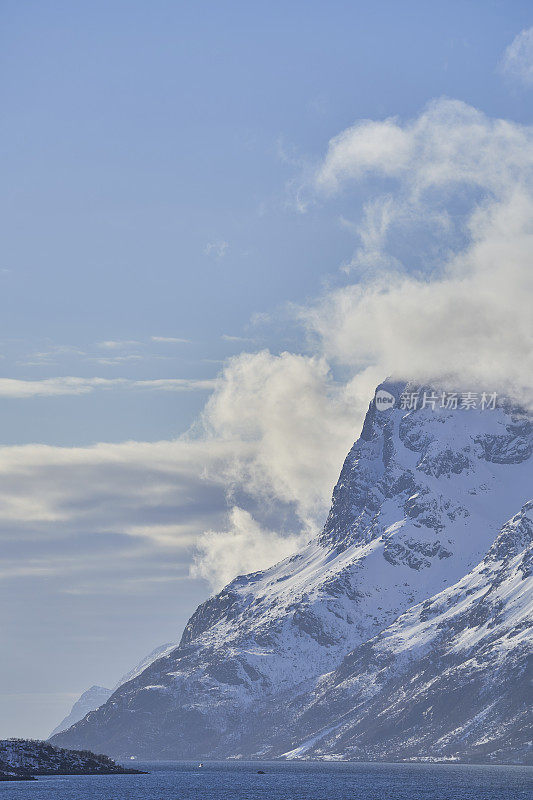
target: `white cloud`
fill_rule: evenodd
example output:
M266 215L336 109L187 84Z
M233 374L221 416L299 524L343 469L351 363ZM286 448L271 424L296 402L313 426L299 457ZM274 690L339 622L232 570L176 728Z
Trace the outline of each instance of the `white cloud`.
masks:
M50 365L58 362L61 358L68 357L85 356L86 354L81 348L71 345L52 345L47 348L49 349L36 352L32 352L26 359L18 362L26 366L37 366Z
M387 180L386 193L378 182L377 194L370 199L358 231L361 244L355 255L354 264L371 266L364 280L324 294L316 303L299 310L319 353L358 372L362 366L377 367L383 376L390 373L425 380L444 378L463 385L483 385L504 394L514 394L531 403L533 365L533 329L530 303L533 287L533 128L502 120L491 120L477 110L458 101L442 100L430 104L417 119L403 124L395 120L357 124L333 140L315 178L315 191L328 195L348 191L352 182L378 176ZM429 260L416 269L400 260L403 242L409 242L408 254L414 262L421 251Z
M218 379L153 379L151 380L129 381L130 385L135 388L166 391L186 392L195 391L212 391L218 386Z
M246 442L252 446L252 457L245 461L240 454L229 458L221 465L224 480L230 489L244 487L255 497L294 505L302 524L313 530L322 519L347 448L356 436L364 405L356 401L352 392L334 382L324 359L284 353L277 357L264 350L255 354L242 354L231 359L221 376L219 387L206 404L202 422L211 441Z
M513 77L518 79L527 85L533 85L533 27L521 31L513 40L504 53L500 66L503 72Z
M44 397L87 394L100 389L122 389L126 390L137 389L143 390L187 392L194 391L212 391L218 383L215 379L169 379L135 380L119 378L109 379L97 377L85 378L68 376L36 380L27 380L4 378L0 378L0 397L15 398Z
M107 388L117 385L117 381L99 378L60 377L40 380L27 380L0 378L0 397L22 398L40 396L78 395L92 392L96 389Z
M368 204L356 226L359 242L352 265L359 270L351 284L329 292L295 313L309 331L311 355L244 353L229 360L217 381L126 381L126 388L191 390L214 389L192 434L172 442L104 444L91 448L0 448L0 504L5 522L5 536L65 537L84 530L103 536L109 531L136 545L131 558L155 552L183 554L195 539L200 543L194 570L218 586L237 572L272 564L322 524L344 456L358 434L366 406L376 384L391 372L425 380L437 375L470 387L482 381L490 391L526 393L531 390L533 342L531 313L533 232L533 132L529 127L487 117L461 102L442 100L431 104L414 121L361 122L333 140L311 186L317 197L341 204L354 182L366 181ZM90 378L4 383L4 394L94 391ZM343 383L333 379L331 364L343 375ZM226 501L234 508L228 522Z
M134 346L140 344L140 342L135 340L106 340L106 341L97 342L97 346L104 349L120 349L126 347Z
M204 254L208 256L213 256L218 259L222 259L226 254L228 250L229 246L228 242L224 240L220 240L207 243L204 249Z
M191 340L186 338L154 335L145 340L133 340L129 339L117 340L108 340L97 342L94 346L97 350L88 351L74 345L49 345L47 349L31 353L25 360L18 362L28 366L40 366L59 362L71 357L79 357L85 360L108 366L118 365L129 362L146 360L163 357L155 355L149 344L190 344Z
M197 544L197 554L191 571L192 577L201 577L208 581L216 592L236 576L268 567L276 560L289 556L306 542L305 536L283 536L275 532L263 529L253 518L250 513L234 505L228 516L228 528L223 531L206 531L200 538Z
M119 355L112 357L108 357L104 358L100 357L88 357L88 360L104 366L112 366L121 365L127 362L135 362L144 360L144 356L137 354L130 354L126 355Z
M151 341L159 343L191 343L190 339L174 337L155 336L151 336Z
M222 334L221 338L225 341L236 343L243 343L248 342L248 343L253 341L251 338L247 337L236 336L227 334Z
M4 531L4 536L19 538L25 530L40 537L67 535L71 531L89 530L94 533L113 531L138 537L143 533L147 539L158 540L162 525L167 538L172 525L178 543L181 531L188 535L202 517L206 520L213 510L224 511L220 498L216 503L209 499L209 486L203 474L203 465L208 461L216 472L216 465L227 456L227 443L179 440L150 442L101 443L90 447L58 447L46 445L0 446L0 505L2 521L18 522L21 526L18 530L11 525ZM51 522L55 523L50 530L45 524ZM232 446L233 451L240 446L235 442ZM247 448L242 445L243 456ZM45 523L35 528L35 523ZM180 525L175 521L181 516Z
M317 190L333 193L350 182L363 179L370 174L387 178L400 178L414 199L420 199L423 192L438 189L441 193L441 201L450 201L445 190L461 184L480 186L492 192L509 191L511 179L521 181L523 165L531 169L531 132L528 127L500 119L492 120L476 109L460 101L445 98L431 102L417 118L404 124L393 118L382 121L362 121L330 140L327 155L316 173L315 179Z
M357 179L362 177L369 169L386 174L400 174L407 166L412 157L413 145L408 132L403 130L393 118L381 122L366 120L343 132L331 140L326 158L316 175L316 183L319 188L330 193L337 191L342 183L348 179Z
M320 196L349 194L350 184L373 176L372 193L357 230L360 244L353 261L359 269L359 281L330 292L296 312L309 331L315 358L286 353L276 357L269 353L243 354L227 363L218 389L205 405L204 424L214 441L247 441L253 446L246 458L230 454L218 465L219 475L235 497L244 486L265 507L280 501L295 508L301 531L311 531L321 525L344 454L359 430L364 410L375 385L390 373L421 380L438 379L519 396L526 403L531 397L533 334L531 313L533 233L533 129L488 117L461 102L442 100L431 104L415 120L402 124L396 120L360 124L334 139L315 177L314 190ZM253 537L271 543L272 561L283 554L265 527L239 511L233 513L229 530L203 536L196 571L218 584L230 576L232 558L239 564L241 543ZM408 253L426 257L415 270L396 244L409 241ZM345 384L334 382L328 364L339 363L347 377Z
M68 448L39 445L0 448L0 536L23 542L25 537L41 542L71 537L88 530L92 536L119 534L135 544L130 569L138 567L160 550L171 551L178 560L198 540L200 549L194 572L218 583L233 570L257 568L282 558L322 523L343 457L357 432L362 412L351 401L345 388L334 382L323 360L289 354L278 356L263 352L232 358L217 382L213 397L194 433L173 441L108 443L82 448ZM239 509L231 515L229 531L224 524L228 498L238 498ZM222 547L227 556L216 570L213 557ZM290 520L283 533L272 532L283 517ZM68 572L76 567L66 559L57 568ZM239 552L246 538L247 553ZM272 528L263 520L274 520Z

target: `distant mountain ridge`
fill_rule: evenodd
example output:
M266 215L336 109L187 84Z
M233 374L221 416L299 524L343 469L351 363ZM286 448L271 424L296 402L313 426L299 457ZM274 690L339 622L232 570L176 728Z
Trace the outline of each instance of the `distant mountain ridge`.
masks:
M95 710L106 702L109 697L113 694L113 690L100 686L94 685L84 692L74 704L70 712L56 727L51 733L51 737L58 733L66 730L82 719L91 711Z
M122 677L115 686L114 689L110 689L95 685L91 687L82 694L74 704L70 712L51 733L50 738L56 734L66 730L77 722L81 720L90 712L103 705L116 689L142 672L155 660L167 652L176 647L176 643L168 643L154 649L149 655L144 658L131 670Z
M171 648L113 693L104 705L52 740L64 746L95 748L118 756L132 754L142 758L306 757L372 759L451 759L525 763L530 757L525 737L527 669L532 648L526 600L531 597L530 575L525 566L530 560L533 430L530 416L519 408L402 408L402 396L421 389L410 384L387 382L377 389L394 397L394 405L381 411L372 400L359 438L347 456L334 492L331 510L322 533L297 554L266 570L237 578L198 608L187 624L179 646ZM452 670L456 691L471 681L479 690L468 704L462 696L453 709L445 703L447 670ZM521 606L517 607L494 587L520 585ZM498 663L498 680L487 688L491 673L488 658ZM491 624L496 619L490 636L471 633ZM469 660L476 652L479 663L473 667Z

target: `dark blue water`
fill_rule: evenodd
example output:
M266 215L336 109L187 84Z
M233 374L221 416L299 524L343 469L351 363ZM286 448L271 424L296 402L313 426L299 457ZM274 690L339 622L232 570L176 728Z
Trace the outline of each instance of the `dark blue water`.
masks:
M148 800L517 800L533 798L533 768L453 765L422 765L270 762L206 762L203 767L187 762L159 762L134 766L152 771L147 775L42 777L37 782L19 783L0 783L0 800ZM257 769L264 769L266 774L258 774Z

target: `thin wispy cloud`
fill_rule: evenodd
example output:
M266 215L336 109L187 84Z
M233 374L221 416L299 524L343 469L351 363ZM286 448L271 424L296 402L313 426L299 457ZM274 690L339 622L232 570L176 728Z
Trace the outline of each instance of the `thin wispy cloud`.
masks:
M533 27L521 31L514 39L505 51L500 64L500 70L509 76L518 80L528 86L533 86Z
M173 337L161 336L151 336L151 341L157 343L180 344L186 344L191 343L191 340L186 338Z
M76 345L51 345L44 349L33 351L24 358L18 358L16 363L25 366L49 366L79 360L83 362L92 362L106 366L119 366L128 362L156 360L167 358L170 345L191 344L191 340L185 337L163 336L154 335L145 340L124 339L110 340L105 340L83 348ZM166 350L167 355L162 355L156 350L160 344Z
M98 357L92 356L87 358L86 360L105 366L115 366L130 362L137 362L146 360L146 356L136 353L132 354L120 355L109 357Z
M24 359L19 359L18 363L28 366L43 366L49 364L56 364L62 359L72 357L83 357L87 355L84 349L74 345L51 345L44 349L32 352Z
M156 379L140 381L131 381L132 388L147 388L152 390L171 391L212 391L218 386L218 380L215 378L211 379Z
M217 259L221 259L225 256L227 252L229 247L229 243L224 240L220 240L207 243L204 249L204 254L208 256L213 256Z
M141 344L138 340L106 340L97 343L97 346L104 349L111 349L111 350L124 348L134 346Z
M252 338L239 336L234 335L222 334L221 339L228 342L237 343L243 343L255 341Z
M9 398L48 397L67 395L83 395L99 390L142 390L183 392L206 391L213 391L216 387L217 383L216 379L171 379L135 380L120 378L109 379L98 377L88 378L74 377L70 376L44 379L35 381L5 378L0 378L0 397Z

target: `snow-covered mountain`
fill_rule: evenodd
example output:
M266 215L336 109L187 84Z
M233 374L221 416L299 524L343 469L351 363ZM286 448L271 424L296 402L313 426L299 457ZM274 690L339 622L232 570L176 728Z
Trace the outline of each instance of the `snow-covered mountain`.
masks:
M176 647L176 643L167 643L153 650L149 655L144 658L131 670L120 679L113 689L110 689L95 685L91 687L82 694L74 704L70 712L51 733L51 737L58 733L66 730L82 719L90 712L95 710L105 703L110 696L123 684L137 676L155 660Z
M291 727L286 740L297 745L285 757L305 756L315 758L336 754L361 760L411 758L532 763L531 723L533 662L532 655L533 601L533 502L529 502L503 528L486 557L460 582L405 612L388 628L350 653L337 669L319 681L312 691L293 700L289 713Z
M519 528L515 515L533 495L531 464L533 437L531 420L526 413L510 406L488 407L441 408L438 401L410 410L401 407L417 387L388 382L377 389L395 399L394 407L371 403L360 437L349 452L334 492L331 510L322 533L298 554L266 570L237 578L196 610L185 629L180 643L117 689L104 705L52 740L57 744L148 758L309 756L363 758L446 756L471 759L473 731L486 719L492 723L486 743L475 751L479 758L523 759L520 721L508 730L509 743L496 747L507 702L514 708L509 680L517 681L526 662L511 648L502 646L497 699L485 691L475 703L458 702L455 732L449 729L450 708L432 695L442 683L441 669L453 669L464 678L463 656L473 648L491 654L492 640L476 639L480 625L491 625L491 603L497 583L511 580L506 571L515 540L508 532ZM500 532L498 550L510 548L504 559L479 566ZM474 682L490 678L492 667L467 663ZM398 693L398 725L388 715L395 685ZM427 687L423 679L429 667L407 667L421 659L436 671ZM419 708L426 690L428 707L409 717L410 700ZM456 635L462 624L464 647L454 650ZM495 632L508 642L507 618ZM445 601L457 615L439 619ZM371 708L367 729L362 727L366 709ZM529 520L529 505L520 513ZM466 714L476 711L478 723ZM448 744L439 741L449 734Z
M66 730L85 717L87 713L96 709L105 703L109 697L113 694L113 690L102 687L97 685L93 685L81 695L72 707L70 712L56 727L52 732L51 736Z

